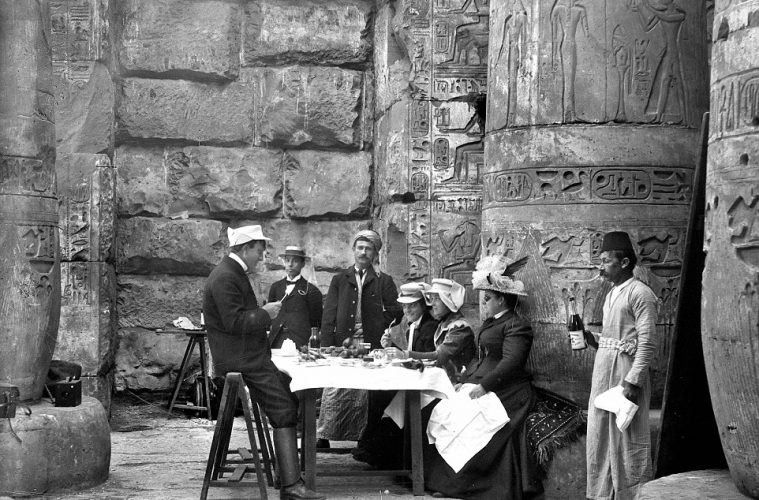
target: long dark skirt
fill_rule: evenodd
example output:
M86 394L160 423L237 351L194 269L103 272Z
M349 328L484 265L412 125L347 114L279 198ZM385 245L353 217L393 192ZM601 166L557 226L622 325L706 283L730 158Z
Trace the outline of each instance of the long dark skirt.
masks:
M439 492L446 496L469 499L494 500L498 499L521 500L528 499L542 492L542 485L539 476L536 459L528 443L524 423L535 398L534 394L529 400L517 408L509 408L510 422L495 434L486 446L481 450L457 473L441 458L433 444L425 447L425 485L428 490Z

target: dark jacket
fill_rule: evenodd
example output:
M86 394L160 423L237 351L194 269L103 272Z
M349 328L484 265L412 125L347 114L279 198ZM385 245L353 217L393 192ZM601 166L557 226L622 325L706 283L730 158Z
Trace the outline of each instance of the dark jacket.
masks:
M419 326L414 333L413 345L407 347L398 345L393 342L392 347L396 347L405 350L426 352L435 350L434 335L438 325L438 321L433 318L428 311L424 311L423 315ZM408 324L404 321L401 325L405 324L405 338L408 340L409 331Z
M494 392L501 400L508 413L513 405L521 403L514 400L515 396L520 399L523 392L528 395L531 391L530 387L531 374L525 369L533 340L533 334L530 323L510 311L497 319L487 318L475 336L477 356L468 367L463 382L482 385L485 390Z
M284 340L289 338L299 347L307 343L310 336L310 328L321 326L322 314L322 294L317 287L301 276L297 281L291 293L285 297L286 288L288 284L287 279L283 279L272 284L268 297L269 302L282 300L282 307L279 314L272 322L269 338L269 343L272 348L280 348Z
M266 362L271 363L266 331L271 323L268 313L259 307L251 285L241 266L229 256L225 256L221 262L210 274L205 285L203 301L203 309L209 344L215 364L221 372L255 370Z
M381 348L380 341L383 331L394 321L399 322L403 315L402 307L397 302L397 289L392 277L384 272L378 276L370 266L364 279L361 308L364 342L370 343L373 348ZM358 291L355 273L355 268L352 266L333 276L327 295L322 319L321 342L323 346L338 345L353 333L355 322L356 302L358 298Z
M460 312L451 312L440 321L433 336L434 341L433 350L419 352L412 349L409 354L411 358L435 360L437 365L445 368L452 381L456 381L463 367L467 366L475 355L475 348L473 330Z

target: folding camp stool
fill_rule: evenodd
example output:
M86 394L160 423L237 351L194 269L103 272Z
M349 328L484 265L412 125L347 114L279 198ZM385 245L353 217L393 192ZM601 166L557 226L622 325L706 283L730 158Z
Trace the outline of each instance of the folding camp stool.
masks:
M218 417L213 437L201 494L201 500L206 500L209 486L247 486L253 484L258 484L261 499L268 500L266 487L274 485L273 474L274 456L267 422L265 416L257 404L252 401L249 390L239 372L231 372L227 374L221 399ZM229 443L234 422L234 416L238 400L242 402L244 416L250 448L229 449ZM255 471L256 481L242 481L245 474ZM240 459L228 459L227 456L236 453L240 455ZM224 473L232 473L227 479L221 479ZM260 449L256 441L255 432L259 435Z

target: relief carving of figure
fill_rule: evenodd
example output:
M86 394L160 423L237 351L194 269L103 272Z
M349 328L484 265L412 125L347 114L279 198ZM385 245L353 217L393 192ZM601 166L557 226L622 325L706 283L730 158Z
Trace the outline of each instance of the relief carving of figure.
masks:
M500 64L505 52L508 78L508 93L505 113L507 126L513 123L517 105L517 78L522 56L521 47L528 42L528 17L526 9L521 0L512 0L508 12L504 20L503 33L500 50L493 63L494 68Z
M576 39L578 27L581 27L585 37L597 48L605 54L605 50L590 33L587 17L587 10L581 0L568 0L568 4L560 3L565 0L555 0L550 16L551 22L552 60L554 70L561 70L563 82L563 121L568 122L573 122L577 120L575 105L575 85L577 65L577 43Z
M680 57L679 37L682 25L686 17L686 11L680 7L672 0L660 0L659 5L653 5L650 0L638 0L631 5L631 11L638 12L642 25L647 32L653 30L657 25L661 26L664 47L659 55L659 64L655 73L654 82L649 93L646 114L654 114L653 121L657 123L663 122L666 108L671 92L675 92L679 110L680 121L687 119L687 113L683 75ZM650 108L656 100L655 110Z
M453 54L451 59L442 64L446 66L470 66L483 65L487 61L489 30L489 16L485 15L478 15L476 22L461 25L456 28L453 41Z

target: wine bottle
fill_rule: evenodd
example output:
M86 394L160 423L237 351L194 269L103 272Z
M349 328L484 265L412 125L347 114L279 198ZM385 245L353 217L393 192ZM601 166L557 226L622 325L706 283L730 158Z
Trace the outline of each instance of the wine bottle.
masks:
M569 300L571 315L568 322L568 328L572 350L582 350L588 347L584 337L584 326L581 318L577 311L576 301L574 297L570 297Z

